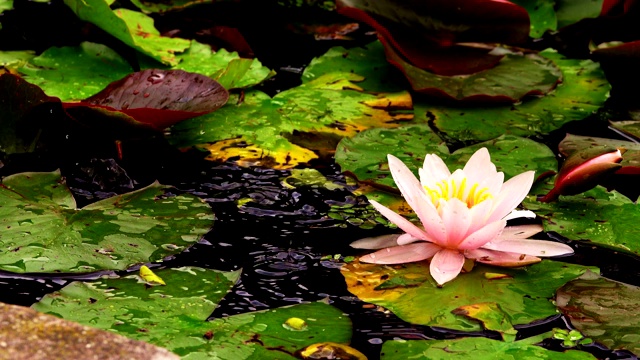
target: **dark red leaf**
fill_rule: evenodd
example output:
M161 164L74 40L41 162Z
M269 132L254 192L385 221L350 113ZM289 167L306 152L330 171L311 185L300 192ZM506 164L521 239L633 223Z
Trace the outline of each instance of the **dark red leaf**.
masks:
M132 118L132 122L137 122L158 130L163 129L181 121L211 112L221 107L228 101L229 93L216 81L203 75L177 70L166 70L150 69L131 74L124 78L112 83L99 93L78 103L64 103L66 110L78 107L100 108L101 112L108 111L124 114Z
M200 30L196 32L196 36L199 41L211 45L216 49L221 47L231 52L235 51L243 58L254 58L254 52L240 31L236 28L218 25L210 28Z
M462 47L459 43L494 43L517 44L527 40L529 31L529 18L525 9L507 1L476 0L438 1L383 1L339 0L337 4L339 13L370 25L399 53L415 66L440 75L456 75L469 74L490 68L496 65L502 57L489 54L492 46L485 49Z

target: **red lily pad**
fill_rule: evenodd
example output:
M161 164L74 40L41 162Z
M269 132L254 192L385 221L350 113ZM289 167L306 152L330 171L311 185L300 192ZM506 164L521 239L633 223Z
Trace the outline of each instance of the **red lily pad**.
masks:
M491 45L478 47L468 46L468 43L496 43L517 44L526 41L529 31L529 17L525 9L508 1L471 0L412 2L408 3L388 0L374 2L359 0L339 0L337 4L339 13L372 26L387 43L416 67L441 75L452 75L469 74L491 68L496 65L503 56L490 54Z
M388 45L385 40L381 38L388 61L404 73L414 90L421 93L458 100L516 102L528 95L543 95L553 90L561 80L562 72L551 60L535 54L522 55L516 54L508 54L494 67L470 75L452 76L437 75L414 66L407 62Z
M149 69L134 73L112 83L99 93L78 103L64 103L64 107L72 116L79 113L74 109L79 108L105 114L112 113L113 117L155 129L161 130L181 121L215 111L227 102L229 94L218 82L206 76L179 70L167 70Z

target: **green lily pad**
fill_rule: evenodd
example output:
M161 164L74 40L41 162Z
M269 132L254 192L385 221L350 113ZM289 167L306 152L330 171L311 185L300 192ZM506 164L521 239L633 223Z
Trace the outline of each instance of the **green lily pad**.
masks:
M630 135L636 138L640 138L640 121L632 120L626 121L619 121L611 122L612 127Z
M418 359L441 360L455 359L502 360L524 359L577 360L584 360L597 359L591 354L583 351L569 350L562 352L551 351L533 344L544 339L540 337L526 339L515 342L504 342L481 337L473 337L450 340L413 340L409 341L401 340L386 341L382 346L381 360L404 359Z
M504 134L510 134L520 136L528 136L547 133L557 129L567 122L584 119L603 105L608 95L610 87L597 63L587 60L567 59L554 52L545 51L540 54L552 60L562 70L563 82L553 91L543 97L526 100L519 104L511 106L479 107L475 106L458 108L428 103L416 104L416 108L426 108L425 112L416 112L416 121L433 121L434 125L450 139L464 142L469 141L482 141L492 139Z
M259 91L246 92L242 103L236 104L232 101L214 113L185 121L171 128L168 140L175 146L182 148L194 146L209 151L209 160L220 160L237 159L238 164L269 166L280 168L290 168L318 157L312 150L299 145L307 136L316 139L311 145L321 143L320 139L335 143L340 138L353 136L363 130L373 127L397 127L401 121L411 120L413 116L402 111L411 108L411 99L408 92L374 95L363 92L354 82L364 80L361 76L349 73L329 73L300 86L280 93L272 98Z
M26 51L0 51L0 66L11 69L14 69L22 66L35 57L35 52L28 50Z
M602 244L618 247L635 252L640 254L640 229L636 226L640 221L640 210L639 206L617 191L607 192L605 188L599 186L591 190L574 196L561 196L558 201L547 203L538 202L533 194L529 196L522 202L525 208L533 211L542 219L545 231L554 231L568 238L577 240L586 239ZM531 193L540 194L547 193L551 188L550 184L545 184L545 188L537 188Z
M0 226L3 230L0 248L0 269L19 273L46 272L87 272L106 269L119 270L125 269L135 264L160 260L169 255L177 253L199 240L212 227L213 215L211 208L199 198L189 195L171 195L168 187L156 183L139 190L99 201L77 210L75 200L58 172L47 173L21 173L4 178L0 192Z
M190 41L185 39L164 37L154 28L154 19L144 14L126 9L111 10L108 3L104 0L64 0L65 4L82 20L90 22L135 49L164 64L175 65L180 61L175 57L175 53L182 52L190 46Z
M558 27L559 28L573 24L585 18L596 18L600 15L603 5L604 0L591 0L587 1L581 0L556 0L556 8Z
M25 80L42 88L47 95L59 97L62 101L78 100L86 98L95 94L102 90L110 83L124 77L133 71L129 64L114 51L103 45L84 41L79 47L53 47L45 51L39 56L32 59L24 66L18 69L24 76Z
M487 302L470 305L465 305L453 310L452 313L456 315L460 315L475 319L481 322L484 329L495 331L499 332L503 337L503 339L511 341L514 340L517 332L511 323L506 313L502 311L498 303L492 302Z
M387 266L354 262L344 265L341 271L346 280L348 290L362 300L387 308L402 319L410 323L469 331L481 331L481 324L464 316L456 315L451 312L460 307L484 303L493 303L506 315L504 320L514 325L529 323L556 314L556 309L550 300L557 288L584 273L587 267L544 260L542 262L519 269L501 268L478 265L471 272L462 274L440 289L429 275L429 265L425 262L411 263L393 266ZM411 285L406 286L400 285L393 288L377 289L379 285L397 278L411 280ZM496 272L505 276L493 276ZM403 283L396 280L396 284Z
M132 0L132 3L146 13L161 13L172 10L177 10L184 9L191 6L201 4L213 3L219 0L175 0L159 2L155 1L141 0Z
M557 30L557 20L555 8L556 0L512 0L512 2L525 8L529 14L530 22L530 37L535 38L540 38L548 30Z
M557 168L557 162L552 151L544 145L531 140L509 135L460 149L451 154L441 139L426 125L420 124L391 129L373 129L362 132L352 138L344 138L337 147L335 158L343 171L349 171L366 184L370 182L393 188L395 184L390 174L387 163L387 154L391 154L399 158L417 175L418 168L423 165L424 158L427 153L434 153L441 157L452 171L463 167L473 153L482 147L488 148L492 159L498 170L504 172L507 179L525 171L534 170L538 174ZM386 205L390 205L397 201L395 196L384 195L384 191L369 189L363 194Z
M350 72L363 75L365 80L357 84L370 92L392 92L404 90L406 87L406 83L398 77L396 69L389 65L386 59L383 45L378 40L362 47L356 47L348 49L341 47L333 47L321 56L313 59L303 72L302 79L303 83L310 82L318 77L331 72Z
M0 14L5 11L13 9L13 0L0 0Z
M351 335L351 322L340 310L321 302L300 305L232 316L207 322L207 317L211 314L222 297L229 291L240 275L239 271L226 273L217 271L192 267L159 270L155 272L166 282L166 286L147 287L142 279L135 275L117 279L104 279L89 283L75 282L68 285L60 291L46 296L32 307L38 311L51 314L86 325L112 331L131 338L159 345L187 359L294 359L293 352L317 342L328 341L348 343ZM289 318L300 318L308 325L299 332L283 326Z
M635 314L640 300L640 288L606 279L592 273L570 282L558 290L556 302L561 311L571 319L571 324L586 336L612 349L624 349L640 354L640 319L629 314Z
M178 69L190 72L194 72L208 76L216 80L228 90L238 88L245 88L256 85L273 76L275 72L263 66L259 60L255 59L246 59L240 58L236 52L229 52L223 48L213 53L209 45L199 43L196 41L192 41L191 47L183 53L176 56L180 63L169 69Z

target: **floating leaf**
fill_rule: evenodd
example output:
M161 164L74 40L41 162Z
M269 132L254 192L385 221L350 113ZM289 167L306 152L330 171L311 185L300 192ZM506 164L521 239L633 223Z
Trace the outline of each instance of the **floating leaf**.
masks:
M28 62L35 57L35 51L0 51L0 66L11 69L14 69L22 66ZM1 11L1 4L0 6L0 13Z
M348 343L351 335L351 325L348 317L339 310L321 302L300 305L232 316L214 320L210 322L205 321L220 300L231 288L240 275L239 271L226 273L193 267L160 270L156 273L166 280L167 286L147 288L136 276L129 276L119 279L104 279L89 283L73 282L58 292L46 296L32 307L41 312L54 314L68 320L115 332L128 337L162 346L185 358L256 359L294 359L293 353L313 343L325 341ZM307 323L305 331L295 331L284 328L282 324L292 317L299 317Z
M160 62L169 65L175 65L180 61L175 57L175 53L184 52L190 45L190 41L185 39L164 37L155 29L153 19L144 14L126 9L111 10L106 0L65 0L65 2L79 18L92 23L126 44Z
M290 168L318 157L312 150L297 145L306 136L335 141L340 138L352 136L365 129L372 127L397 127L401 121L411 120L413 116L402 111L411 108L411 98L407 92L373 95L365 93L354 82L363 80L361 76L348 73L329 73L300 86L280 93L272 98L259 91L247 92L241 105L229 104L213 113L183 122L173 127L168 138L171 143L181 148L196 146L209 150L211 160L225 160L235 158L239 163L284 168Z
M99 93L78 103L64 103L65 107L73 117L76 107L93 109L97 108L104 112L120 113L133 118L129 122L138 122L158 130L166 128L178 122L217 110L227 102L229 94L219 83L203 75L177 70L167 70L151 69L134 73L112 83Z
M640 253L640 229L634 225L640 223L640 210L638 205L616 191L608 192L602 187L598 187L578 195L560 197L558 202L543 203L536 200L534 196L528 196L523 202L524 207L533 211L542 219L545 231L554 231L568 238L577 240L582 239L588 239L598 243L614 246ZM537 189L538 193L546 193L551 189Z
M495 67L467 75L449 76L438 75L421 69L408 63L390 46L386 46L385 50L388 61L402 71L410 82L413 89L420 93L462 101L517 102L524 97L530 95L543 95L553 90L560 81L561 74L559 70L551 60L535 54L522 55L514 54L506 54Z
M0 77L0 123L3 125L0 129L0 151L8 154L32 152L42 143L42 138L48 134L42 134L42 124L36 123L37 119L28 119L26 118L34 108L46 103L60 103L59 99L47 96L40 88L27 82L18 76L10 74L2 74Z
M556 301L561 311L571 319L571 324L586 336L612 349L625 349L636 353L640 352L640 318L630 315L636 313L638 304L640 300L640 288L606 279L592 273L570 282L558 290Z
M47 173L23 173L10 176L4 179L0 188L0 225L2 229L2 242L0 248L0 268L11 272L87 272L105 269L121 270L138 263L157 261L169 255L179 252L195 242L208 231L212 224L213 215L209 206L197 197L189 195L171 195L168 191L169 187L155 183L139 190L99 201L76 210L75 200L58 172Z
M489 1L434 1L415 3L408 3L396 1L381 1L371 2L359 0L345 0L337 2L339 13L365 23L375 28L380 38L385 40L385 46L391 46L414 66L441 75L449 76L453 75L470 74L493 67L502 57L489 53L491 44L482 48L465 46L458 43L484 42L489 43L520 43L526 41L529 30L529 19L526 10L519 6L509 2Z
M170 69L178 69L201 74L208 76L218 81L227 89L244 88L256 85L273 76L275 72L263 66L259 60L255 59L246 59L240 58L236 52L229 52L223 48L213 52L209 45L199 43L195 41L192 41L191 47L185 52L176 56L181 62Z
M500 332L505 340L509 339L513 340L513 338L517 332L513 327L507 315L502 310L498 304L493 302L485 302L476 304L462 306L452 311L452 314L466 316L479 321L483 324L483 328L489 330Z
M184 9L191 6L200 4L213 3L218 0L174 0L159 2L155 1L143 0L132 0L132 3L146 13L161 13L166 12L172 10L177 10Z
M503 134L526 136L548 133L571 121L584 119L603 105L608 95L610 87L598 65L588 60L565 59L559 54L549 51L545 51L539 54L552 60L562 70L563 82L553 91L542 98L526 100L519 104L511 106L457 108L433 104L417 104L416 109L425 109L425 112L416 110L416 119L430 120L446 137L460 141L481 141L495 138Z
M562 352L551 351L533 344L544 339L540 337L531 338L513 342L504 342L481 337L466 338L450 340L414 340L410 341L400 340L386 341L383 346L380 360L405 359L427 359L432 360L465 359L491 360L498 359L504 360L521 359L577 360L596 360L594 356L586 352L574 350L569 350Z
M556 2L555 0L511 0L511 2L521 6L527 10L530 20L530 37L535 38L540 38L548 30L557 30L557 21L555 8Z
M19 68L19 72L25 75L25 79L31 83L39 86L50 96L56 96L63 101L78 100L86 98L97 93L103 89L110 83L124 77L133 71L130 65L114 51L103 45L83 41L78 47L52 47L33 59L23 67Z
M469 273L462 274L440 289L429 275L429 265L425 262L412 263L394 266L387 266L352 262L342 267L341 272L345 277L349 291L362 300L387 308L402 319L410 323L469 331L482 330L478 322L450 313L456 308L482 303L495 303L505 315L505 320L515 325L524 324L556 314L555 306L549 300L557 288L587 271L585 267L544 260L542 262L519 269L500 268L500 271L509 276L491 280L485 277L486 273L495 272L495 268L482 265L478 265ZM398 278L411 280L410 286L399 285L393 288L377 289L381 284Z
M396 188L387 166L387 154L391 154L399 158L417 175L418 168L423 166L425 154L434 153L443 159L452 171L463 167L474 152L482 147L487 147L498 170L505 173L505 178L509 178L528 170L533 170L540 174L549 170L556 170L557 164L553 152L544 145L531 140L509 135L460 149L452 154L448 154L448 149L437 135L426 125L419 125L405 126L395 129L375 129L364 131L352 138L342 140L337 147L335 159L344 171L349 171L366 184L370 182ZM384 195L379 190L376 192L366 191L367 196L388 205L394 199Z

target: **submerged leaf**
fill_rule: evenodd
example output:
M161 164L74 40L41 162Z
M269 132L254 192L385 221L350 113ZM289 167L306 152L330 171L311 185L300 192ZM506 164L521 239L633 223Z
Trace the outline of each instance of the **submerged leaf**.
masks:
M99 201L76 210L75 200L58 172L48 173L23 173L10 176L4 179L0 188L0 225L3 230L0 251L0 268L11 272L88 272L107 269L122 270L135 264L160 260L169 255L179 252L194 243L209 230L213 222L213 214L211 208L197 197L190 195L171 195L168 187L155 183L145 188Z
M638 304L640 300L640 288L606 279L592 273L570 282L558 290L556 299L558 306L563 313L571 319L571 324L586 336L612 349L625 349L636 353L640 352L640 319L636 316L630 316L636 313Z

